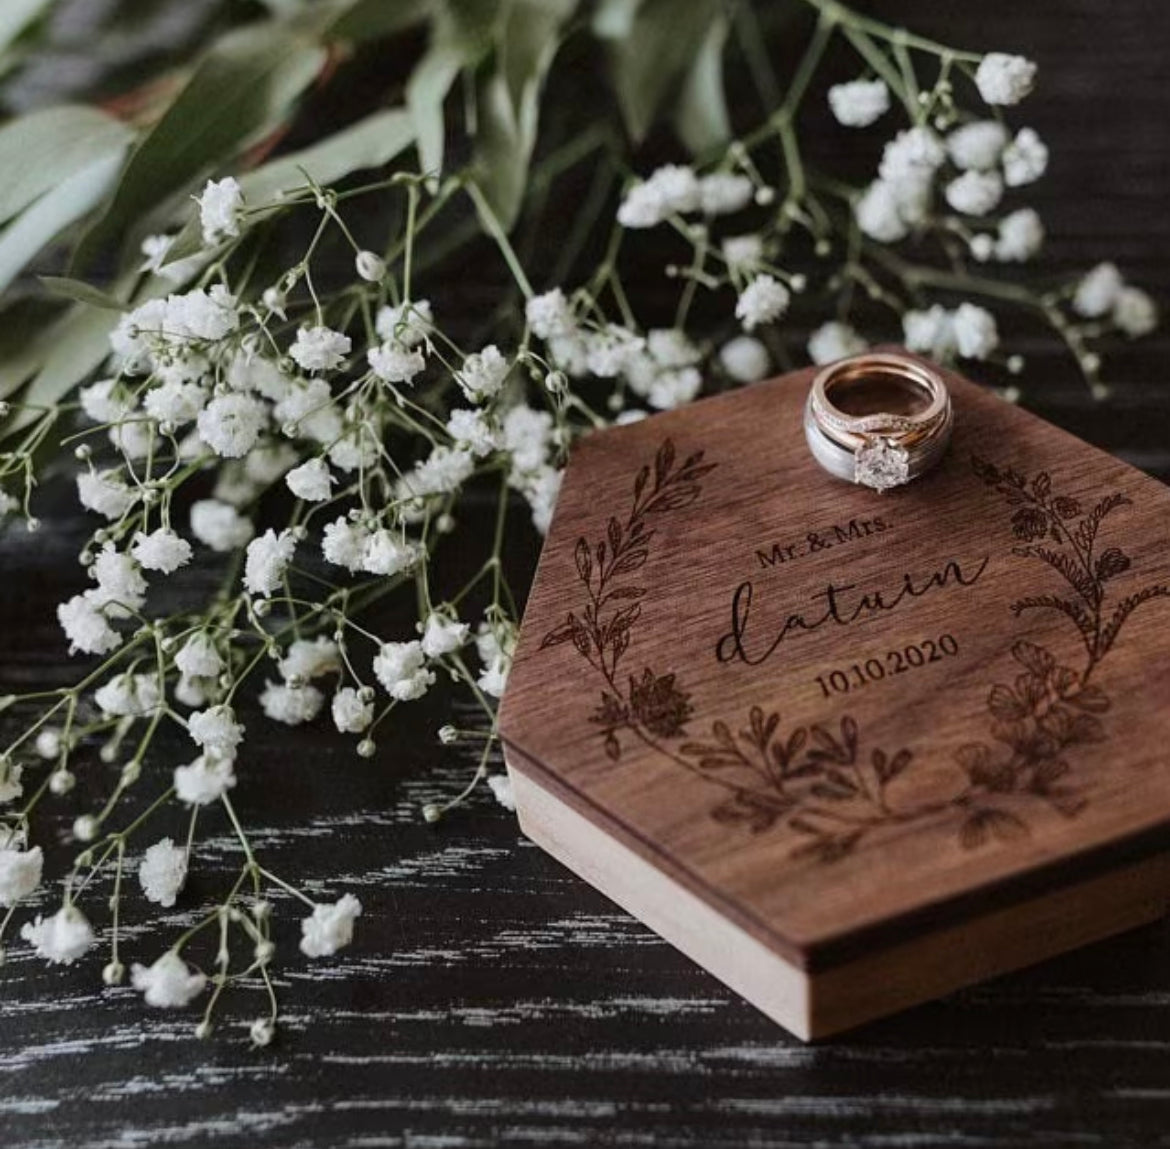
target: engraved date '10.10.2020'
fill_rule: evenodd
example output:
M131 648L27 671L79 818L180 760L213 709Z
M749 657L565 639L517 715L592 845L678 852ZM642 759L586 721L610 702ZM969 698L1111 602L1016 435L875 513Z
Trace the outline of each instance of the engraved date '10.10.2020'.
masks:
M1114 492L1087 509L1075 498L1056 492L1048 472L1030 477L972 456L973 474L1011 506L1012 553L1044 563L1064 581L1063 593L1048 591L1019 599L1010 607L1017 616L1036 610L1060 611L1075 626L1086 651L1082 667L1060 666L1050 650L1021 638L1009 650L1012 680L993 684L987 695L988 739L963 745L954 756L966 781L957 794L911 807L890 803L886 788L915 765L915 753L908 748L863 747L861 732L852 716L783 730L778 712L751 706L743 723L713 719L706 734L692 733L697 720L690 696L676 673L619 671L648 592L634 577L647 561L658 518L681 511L701 497L702 480L716 468L699 450L680 460L669 438L636 474L626 516L610 516L601 539L578 538L574 552L576 575L586 598L543 638L542 648L570 642L601 678L600 701L593 716L610 759L621 759L623 738L635 739L722 793L710 816L756 833L783 827L795 840L793 855L830 863L851 853L866 836L882 828L954 814L959 842L967 849L1028 836L1027 803L1040 801L1066 817L1074 817L1088 804L1083 790L1072 782L1068 753L1079 745L1104 741L1109 697L1092 677L1135 608L1170 593L1168 586L1151 585L1114 601L1110 583L1131 568L1131 560L1119 546L1099 547L1099 534L1106 518L1131 500Z

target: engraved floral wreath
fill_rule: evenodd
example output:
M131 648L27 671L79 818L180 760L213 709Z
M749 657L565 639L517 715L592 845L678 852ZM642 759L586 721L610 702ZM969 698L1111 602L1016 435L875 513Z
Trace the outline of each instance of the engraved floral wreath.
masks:
M696 717L690 698L674 673L660 674L646 666L639 675L618 672L648 591L632 579L647 561L657 518L689 506L701 495L701 480L715 468L699 450L679 462L674 443L667 438L635 477L630 508L624 519L611 515L601 540L578 539L574 551L575 570L588 599L543 637L542 648L570 642L604 681L594 716L610 759L621 759L623 735L641 742L724 793L710 813L714 820L758 833L781 825L798 839L792 855L829 863L847 856L874 830L951 813L957 815L958 840L965 849L1028 837L1027 801L1042 801L1065 817L1076 817L1087 805L1084 788L1070 784L1066 754L1073 746L1104 741L1109 697L1090 677L1115 643L1128 617L1145 602L1170 595L1167 585L1151 585L1106 607L1111 581L1131 567L1131 559L1116 545L1097 552L1098 533L1107 515L1132 501L1122 494L1109 494L1087 512L1077 499L1055 493L1048 472L1030 478L972 455L973 473L1014 508L1011 520L1016 555L1040 560L1061 576L1068 591L1021 598L1010 607L1017 616L1033 610L1059 610L1076 628L1087 653L1082 670L1059 665L1049 649L1019 639L1009 651L1017 667L1013 682L995 684L988 694L989 741L966 744L955 755L967 781L957 795L908 809L891 808L886 787L914 764L912 750L863 749L857 722L847 714L836 725L814 724L783 732L779 714L753 706L740 730L719 719L711 723L709 736L696 739L687 730Z

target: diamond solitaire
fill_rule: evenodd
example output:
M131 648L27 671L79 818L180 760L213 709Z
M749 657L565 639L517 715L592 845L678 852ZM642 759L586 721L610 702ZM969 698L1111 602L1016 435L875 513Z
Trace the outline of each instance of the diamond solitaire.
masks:
M854 457L854 482L880 491L906 484L910 478L910 456L908 451L888 438L877 437L858 449Z

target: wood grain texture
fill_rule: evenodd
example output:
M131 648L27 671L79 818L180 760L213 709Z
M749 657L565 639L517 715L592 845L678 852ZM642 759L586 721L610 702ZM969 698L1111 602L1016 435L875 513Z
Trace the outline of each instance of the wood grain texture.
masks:
M93 968L49 972L14 949L0 979L0 1138L15 1149L152 1146L473 1149L494 1146L658 1146L667 1149L874 1149L1128 1148L1170 1144L1170 927L1154 926L877 1023L830 1047L802 1047L586 885L520 839L513 819L485 798L437 832L418 823L417 803L459 786L471 768L429 742L439 708L425 712L373 768L335 750L324 731L297 740L315 770L288 770L288 745L278 738L258 746L237 802L262 834L272 863L332 890L336 875L354 883L368 908L355 944L314 981L298 959L282 970L286 1036L264 1054L248 1051L243 1026L206 1046L190 1039L188 1019L146 1011L128 991L101 991ZM1170 90L1165 76L1170 24L1163 0L1071 0L1023 6L1014 0L882 0L882 15L960 44L1028 52L1041 64L1041 85L1025 115L1052 146L1053 172L1032 191L1050 234L1041 266L1055 273L1113 258L1164 302L1170 297ZM1089 441L1170 479L1170 336L1164 331L1114 359L1115 402L1097 408L1051 348L1031 347L1029 404ZM56 603L79 587L75 558L84 530L59 513L31 548L19 537L0 548L0 674L5 684L62 684L74 674L51 614ZM509 563L521 582L535 561L537 540L518 538ZM225 826L206 891L235 865ZM261 1010L258 997L228 1003L242 1022ZM486 524L478 545L466 535L470 563L488 543ZM168 936L162 929L141 937L152 948Z

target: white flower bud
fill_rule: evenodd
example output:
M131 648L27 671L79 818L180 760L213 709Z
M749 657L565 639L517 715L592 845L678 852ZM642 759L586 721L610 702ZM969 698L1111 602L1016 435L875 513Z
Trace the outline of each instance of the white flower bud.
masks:
M92 841L96 837L99 825L96 818L91 815L81 815L73 822L73 834L79 841L86 842Z
M429 823L435 823L439 821L442 816L442 809L437 805L432 803L425 805L422 809L422 815L425 821Z
M373 252L368 250L363 250L357 253L355 260L356 271L360 278L368 282L375 283L381 282L385 277L387 269L384 260Z
M254 952L255 960L262 965L267 964L271 961L275 953L275 945L269 940L266 939L256 943Z
M275 1035L275 1026L270 1018L262 1018L253 1022L250 1028L250 1038L255 1047L267 1047L272 1041Z
M114 960L106 965L102 971L102 979L105 985L110 986L115 986L121 984L125 976L125 967L120 961Z
M367 738L359 742L356 748L358 755L364 758L372 758L376 752L376 745L373 740Z
M210 1022L205 1019L198 1024L194 1029L194 1035L197 1039L204 1040L210 1037L212 1030L212 1026Z
M441 727L438 732L438 738L440 743L444 745L451 745L458 739L458 733L456 729L453 725L448 724Z

